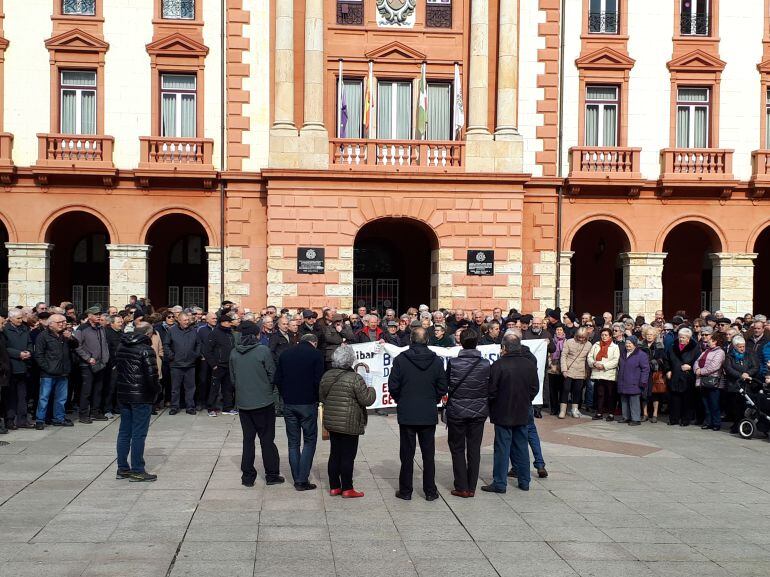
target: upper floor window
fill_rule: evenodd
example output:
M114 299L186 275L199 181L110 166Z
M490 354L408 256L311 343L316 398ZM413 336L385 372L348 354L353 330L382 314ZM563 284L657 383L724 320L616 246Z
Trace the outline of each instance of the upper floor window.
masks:
M618 34L619 23L618 0L590 0L588 20L588 29L590 33Z
M197 101L197 80L194 74L161 74L161 136L176 138L196 138Z
M80 15L91 16L95 15L95 0L63 0L62 5L62 13L66 15Z
M427 139L444 141L451 140L452 130L452 87L450 83L444 82L440 83L428 83L427 90L427 99L428 103L427 110L428 119L427 132Z
M343 79L343 83L341 99L342 108L340 112L342 116L340 120L339 135L342 138L362 138L363 128L363 82L359 79ZM344 120L344 126L341 124Z
M378 81L377 118L377 138L382 139L388 139L409 140L412 135L412 83L401 81Z
M681 35L695 35L708 36L710 33L710 0L681 0L680 23L680 29Z
M60 129L62 134L76 134L89 135L96 134L97 101L96 96L96 71L82 71L68 70L61 72L60 78L61 90L60 117Z
M676 144L678 148L708 148L709 138L710 100L710 88L679 88L677 95Z
M426 27L445 28L452 28L452 4L451 0L426 0Z
M342 25L363 25L364 21L364 0L337 0L336 5L336 23Z
M184 19L191 20L195 18L195 0L162 0L162 17L165 19Z
M618 110L619 106L618 95L618 86L587 86L586 91L585 120L585 146L608 147L617 146Z

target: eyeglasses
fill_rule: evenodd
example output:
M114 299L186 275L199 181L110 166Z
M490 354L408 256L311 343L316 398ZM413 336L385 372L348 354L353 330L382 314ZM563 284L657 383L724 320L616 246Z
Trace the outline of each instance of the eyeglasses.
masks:
M585 324L584 326L588 328L592 328L595 326L592 324Z

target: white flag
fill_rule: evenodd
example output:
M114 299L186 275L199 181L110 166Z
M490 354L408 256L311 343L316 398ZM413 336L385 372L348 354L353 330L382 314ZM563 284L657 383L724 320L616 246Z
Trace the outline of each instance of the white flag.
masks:
M460 74L459 64L455 63L454 90L455 94L453 115L454 121L454 137L456 141L460 139L465 120L463 103L462 84Z

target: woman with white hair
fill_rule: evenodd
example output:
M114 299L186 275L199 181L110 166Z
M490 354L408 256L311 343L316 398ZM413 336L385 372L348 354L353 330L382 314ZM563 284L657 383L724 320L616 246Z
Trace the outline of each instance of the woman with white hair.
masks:
M740 393L740 388L747 388L750 384L752 379L757 377L759 373L759 362L751 350L747 348L745 338L736 335L731 341L732 345L729 350L724 365L727 399L726 406L728 410L728 420L733 421L729 433L738 434L738 425L743 415L745 408L745 402L743 397Z
M668 425L679 425L685 427L690 424L694 407L694 399L695 375L693 367L700 353L699 345L693 338L692 330L686 327L681 327L678 332L678 339L666 353L665 363L670 394L669 401L669 420Z
M330 434L330 452L328 464L330 495L351 498L363 497L365 493L357 491L353 488L353 470L360 435L364 434L367 421L366 408L374 403L376 396L374 388L367 386L361 375L355 372L352 367L356 359L354 350L350 346L342 344L332 353L331 368L323 376L320 385L320 400L323 405L323 426Z

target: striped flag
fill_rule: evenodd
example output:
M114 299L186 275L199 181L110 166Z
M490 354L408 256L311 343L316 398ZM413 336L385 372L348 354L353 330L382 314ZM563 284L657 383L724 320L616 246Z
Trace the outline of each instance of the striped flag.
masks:
M459 64L455 63L454 92L455 94L453 116L454 122L454 137L456 141L460 139L465 120L463 102L462 86L459 67Z
M421 75L419 83L418 94L417 120L416 127L416 139L421 140L426 140L428 136L427 134L428 124L428 116L427 112L428 108L428 100L426 76L426 64L423 62Z
M365 134L366 138L372 138L372 127L371 120L374 108L373 81L373 62L369 61L369 77L365 80L364 103L364 117L363 121Z

